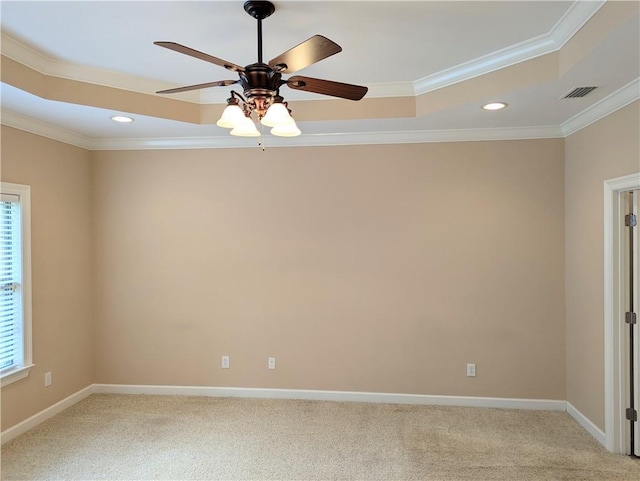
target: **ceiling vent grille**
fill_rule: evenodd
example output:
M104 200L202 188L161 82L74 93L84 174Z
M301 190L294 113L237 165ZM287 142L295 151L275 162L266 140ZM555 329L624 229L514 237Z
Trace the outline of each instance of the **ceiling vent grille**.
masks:
M586 87L578 87L573 89L566 94L562 97L560 97L564 99L569 98L580 98L584 97L594 90L598 88L599 87L593 86L590 86Z

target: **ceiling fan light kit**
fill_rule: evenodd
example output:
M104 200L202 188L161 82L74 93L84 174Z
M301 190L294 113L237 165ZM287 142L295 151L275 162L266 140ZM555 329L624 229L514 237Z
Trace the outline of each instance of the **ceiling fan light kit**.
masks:
M284 85L294 89L357 101L361 99L368 91L367 87L295 75L287 80L281 78L283 72L289 73L300 70L341 51L341 47L327 38L317 34L271 60L268 64L263 63L262 52L262 20L274 13L275 7L271 2L251 0L244 3L244 11L257 20L258 46L258 62L243 67L176 43L162 41L153 43L159 46L221 66L238 74L239 80L223 80L159 91L158 94L168 94L219 86L242 85L244 97L233 90L221 117L217 122L218 126L232 129L230 134L240 136L260 136L251 115L255 112L258 120L265 126L270 127L272 135L290 137L302 134L278 90Z

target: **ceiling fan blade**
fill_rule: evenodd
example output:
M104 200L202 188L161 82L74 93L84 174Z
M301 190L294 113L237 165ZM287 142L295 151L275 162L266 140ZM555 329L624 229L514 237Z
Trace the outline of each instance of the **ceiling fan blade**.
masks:
M157 41L154 44L174 51L200 59L223 67L233 71L240 72L244 71L243 67L237 65L210 55L190 48L173 42Z
M281 68L281 70L290 73L300 70L319 61L342 51L340 46L326 37L320 35L316 35L303 42L287 51L270 61L268 65L274 68L279 65L286 65L286 68Z
M292 76L285 82L290 88L326 95L352 100L360 100L368 91L367 87L325 80L302 76Z
M166 94L182 92L200 89L211 87L221 87L235 84L240 82L238 80L223 80L221 81L217 81L188 86L169 89L156 92L158 94Z

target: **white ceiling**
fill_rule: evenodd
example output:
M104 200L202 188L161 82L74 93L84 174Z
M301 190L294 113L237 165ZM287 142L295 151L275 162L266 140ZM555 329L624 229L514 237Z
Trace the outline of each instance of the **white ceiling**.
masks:
M339 43L344 51L299 72L303 75L369 86L368 97L413 96L560 48L600 8L603 2L535 1L469 1L349 2L275 1L276 12L263 23L265 61L318 33ZM69 78L150 93L158 89L234 78L232 71L152 45L157 40L177 42L243 66L256 61L256 21L243 11L243 1L130 1L61 2L1 1L2 54L41 71L63 72ZM556 80L517 90L509 90L424 116L405 118L298 122L304 134L291 142L314 143L333 136L345 139L351 133L362 138L386 136L399 139L441 131L478 131L493 129L545 132L552 136L562 136L571 120L631 83L634 94L640 71L640 19L637 13L610 33L570 71ZM229 138L227 129L137 115L133 124L115 124L108 119L115 111L42 99L3 82L1 102L3 123L97 147L134 146L134 139L156 140L155 144L182 139L174 145L187 146L246 144L245 139ZM177 97L201 103L223 103L230 87L209 89ZM585 84L600 87L584 99L559 100L569 89ZM322 100L326 97L282 89L294 112L296 99ZM482 101L503 100L510 104L504 111L488 113L480 109Z

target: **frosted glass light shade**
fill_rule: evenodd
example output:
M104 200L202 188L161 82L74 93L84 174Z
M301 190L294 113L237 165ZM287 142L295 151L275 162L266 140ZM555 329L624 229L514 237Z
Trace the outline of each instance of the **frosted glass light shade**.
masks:
M222 114L221 118L217 121L216 125L220 127L229 128L234 128L242 122L244 118L246 118L241 108L236 104L227 105Z
M261 119L261 123L266 126L271 127L275 127L281 124L289 123L293 120L288 111L287 107L282 103L278 102L272 104L268 109L265 116Z
M301 133L300 129L297 126L292 117L291 121L287 123L279 125L271 129L271 134L276 136L287 137L292 137L300 135Z
M257 129L252 119L243 115L243 120L231 130L230 134L235 136L248 137L255 137L260 136L260 132Z

